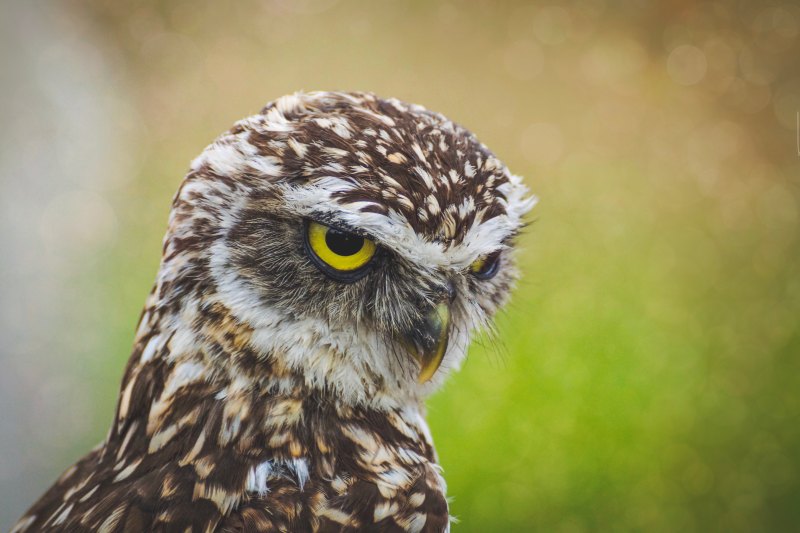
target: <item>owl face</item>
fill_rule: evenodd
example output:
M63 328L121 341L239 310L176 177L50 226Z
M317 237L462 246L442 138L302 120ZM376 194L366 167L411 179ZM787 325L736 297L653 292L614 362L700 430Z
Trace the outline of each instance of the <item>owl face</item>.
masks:
M464 358L471 334L485 326L506 300L516 275L511 246L522 225L522 216L534 204L522 183L468 132L441 116L415 106L362 93L309 93L285 97L266 107L261 113L240 122L198 157L176 198L164 254L175 259L177 269L163 263L161 280L179 293L187 269L196 268L192 279L201 279L237 321L252 329L250 344L262 357L312 386L334 392L357 403L406 401L429 393Z

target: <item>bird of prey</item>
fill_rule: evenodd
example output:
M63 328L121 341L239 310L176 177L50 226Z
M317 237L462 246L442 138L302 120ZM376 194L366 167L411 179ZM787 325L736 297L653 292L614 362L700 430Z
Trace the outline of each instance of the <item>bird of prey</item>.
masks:
M124 373L113 423L105 440L65 472L16 524L13 533L41 531L98 532L444 532L451 527L445 485L425 417L424 400L464 359L471 335L485 327L507 299L517 273L513 260L514 242L535 199L517 177L466 129L422 107L368 93L310 92L281 97L219 137L192 163L173 200L159 271L137 326L133 350Z

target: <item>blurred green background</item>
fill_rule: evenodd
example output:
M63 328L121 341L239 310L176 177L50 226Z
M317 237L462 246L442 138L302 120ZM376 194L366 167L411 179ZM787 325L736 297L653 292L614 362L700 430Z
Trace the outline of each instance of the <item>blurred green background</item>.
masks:
M190 161L218 134L274 97L301 89L359 89L420 103L469 127L528 183L541 200L521 244L523 279L499 325L499 344L476 345L463 371L430 401L430 420L459 523L453 531L796 531L800 526L800 144L800 9L790 2L586 1L566 2L238 1L47 2L4 1L0 25L0 217L1 225L0 345L0 529L6 529L65 467L105 436L138 314L156 272L170 200Z

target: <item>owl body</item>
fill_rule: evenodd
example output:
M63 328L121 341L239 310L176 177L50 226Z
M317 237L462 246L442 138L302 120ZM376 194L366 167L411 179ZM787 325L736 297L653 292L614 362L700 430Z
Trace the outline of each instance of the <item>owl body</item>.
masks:
M418 407L380 411L344 405L335 398L297 384L291 391L277 392L277 386L257 378L251 383L224 377L210 378L193 361L166 365L159 356L127 369L116 424L105 444L67 471L28 515L39 518L27 531L232 531L253 532L292 531L443 531L447 525L447 502L427 428ZM149 344L145 339L133 353L141 358ZM230 354L235 348L233 339L219 345ZM163 384L161 391L151 385ZM169 342L161 350L170 350Z
M462 360L473 331L485 327L505 300L516 276L511 251L524 214L534 204L521 182L466 130L424 108L363 93L317 93L284 96L222 135L195 160L174 199L159 273L138 325L134 347L122 383L114 422L104 442L63 474L17 524L15 531L393 531L438 532L450 530L444 483L424 415L424 400Z

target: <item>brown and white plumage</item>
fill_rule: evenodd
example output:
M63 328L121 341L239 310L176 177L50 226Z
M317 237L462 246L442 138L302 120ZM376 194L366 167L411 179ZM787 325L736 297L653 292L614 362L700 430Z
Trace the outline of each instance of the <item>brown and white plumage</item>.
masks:
M115 420L105 442L64 473L18 523L13 531L413 531L438 532L450 529L444 483L424 416L423 399L462 361L472 332L486 325L506 299L515 276L511 245L532 202L520 181L468 131L421 107L364 93L317 93L284 96L222 135L194 161L173 202L159 273L138 325L134 348L123 378ZM354 276L331 273L308 248L308 224L319 224L375 244L374 258Z

